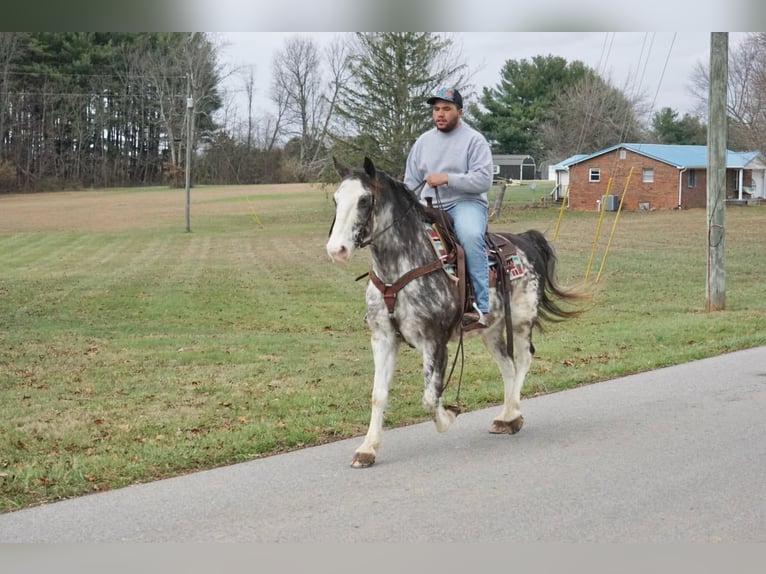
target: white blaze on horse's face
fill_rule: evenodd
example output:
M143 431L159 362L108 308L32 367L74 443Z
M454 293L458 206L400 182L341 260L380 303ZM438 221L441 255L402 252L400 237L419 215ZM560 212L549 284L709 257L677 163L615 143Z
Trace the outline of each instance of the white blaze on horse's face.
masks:
M350 259L358 239L357 235L361 232L367 222L372 196L371 192L364 187L359 179L351 178L343 181L333 195L336 206L335 218L332 230L326 246L329 257L336 262L345 262Z

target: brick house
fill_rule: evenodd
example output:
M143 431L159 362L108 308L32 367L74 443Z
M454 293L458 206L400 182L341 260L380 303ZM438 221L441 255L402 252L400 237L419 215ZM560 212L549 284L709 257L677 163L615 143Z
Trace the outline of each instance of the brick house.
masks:
M601 200L607 200L606 210L616 210L624 193L622 209L632 210L645 209L669 209L705 207L707 194L707 146L693 145L669 145L622 143L583 157L576 156L562 168L568 171L568 207L573 209L598 210ZM764 197L766 162L759 152L727 152L726 168L726 198L742 200L752 197Z

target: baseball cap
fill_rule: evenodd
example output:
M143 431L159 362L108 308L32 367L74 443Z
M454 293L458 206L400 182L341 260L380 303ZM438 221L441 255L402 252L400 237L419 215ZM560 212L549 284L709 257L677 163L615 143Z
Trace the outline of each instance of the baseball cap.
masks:
M439 87L427 101L428 105L433 105L436 100L444 100L455 104L458 109L462 109L463 105L463 99L459 91L453 87Z

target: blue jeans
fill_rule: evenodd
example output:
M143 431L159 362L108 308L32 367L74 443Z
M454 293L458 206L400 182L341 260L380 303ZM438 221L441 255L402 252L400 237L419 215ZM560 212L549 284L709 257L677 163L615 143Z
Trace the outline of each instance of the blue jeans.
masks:
M481 312L486 314L489 310L489 271L484 236L487 229L488 217L487 206L478 201L465 200L457 202L454 206L447 210L452 219L456 235L465 253L467 271L472 285L477 306Z

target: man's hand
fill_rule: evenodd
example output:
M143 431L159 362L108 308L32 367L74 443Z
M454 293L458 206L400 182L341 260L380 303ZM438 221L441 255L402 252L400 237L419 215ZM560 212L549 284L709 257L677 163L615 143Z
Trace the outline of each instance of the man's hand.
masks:
M448 174L442 173L436 172L438 173L428 173L426 177L426 183L431 187L436 187L448 184Z

